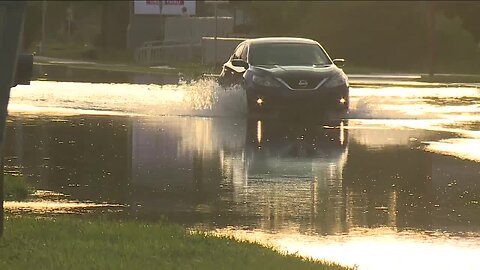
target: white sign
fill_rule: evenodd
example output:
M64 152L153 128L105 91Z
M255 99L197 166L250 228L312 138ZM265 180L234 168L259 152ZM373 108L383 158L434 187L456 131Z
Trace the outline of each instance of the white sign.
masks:
M134 3L134 14L139 15L160 15L161 13L161 1L155 0L135 0Z
M179 15L190 16L195 15L196 11L196 1L192 0L134 0L134 14L139 15Z
M162 15L187 15L191 16L195 15L196 9L196 1L192 0L163 0L162 3L162 12L161 10Z

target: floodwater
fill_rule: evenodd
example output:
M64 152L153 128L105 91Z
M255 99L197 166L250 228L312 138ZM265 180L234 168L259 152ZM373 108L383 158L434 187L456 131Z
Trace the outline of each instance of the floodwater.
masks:
M258 242L288 252L319 259L331 260L360 269L480 269L480 94L478 88L398 87L351 87L351 115L344 121L295 122L279 119L257 119L246 116L244 94L240 88L222 89L211 81L177 84L150 85L144 84L34 81L30 86L16 86L12 91L6 134L6 172L23 175L40 190L64 195L71 202L121 207L120 215L151 221L164 217L191 227Z

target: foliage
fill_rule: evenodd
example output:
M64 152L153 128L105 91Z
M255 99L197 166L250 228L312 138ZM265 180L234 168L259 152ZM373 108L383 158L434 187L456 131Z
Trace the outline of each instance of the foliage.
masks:
M249 29L255 29L258 36L277 36L281 35L298 36L316 39L328 50L333 58L346 58L350 65L374 68L381 68L385 70L424 71L428 69L432 52L430 36L435 36L438 53L437 69L453 71L462 66L467 70L476 67L473 63L479 56L472 34L463 28L463 22L467 18L452 15L444 16L444 6L434 7L431 2L399 1L387 2L377 1L274 1L245 2L243 6L251 16L253 26ZM435 14L435 27L429 27L431 14ZM457 57L460 50L464 55Z
M8 175L4 175L4 184L5 200L12 201L19 201L27 199L33 192L34 190L26 181L23 177L10 175L6 174Z
M433 68L438 72L462 72L475 73L480 71L479 51L480 33L477 16L480 11L480 2L470 1L425 1L421 2L413 1L231 1L229 6L243 9L251 21L250 25L236 28L244 34L251 36L297 36L311 38L319 41L334 58L346 58L348 62L347 66L365 67L387 71L425 72ZM94 48L94 55L87 53L85 57L101 59L109 56L102 56L111 49L124 49L129 18L129 1L47 1L46 34L47 41L88 45ZM24 36L25 49L34 47L41 40L41 13L43 1L29 1ZM74 10L74 21L77 26L71 35L65 35L66 11L71 6ZM200 13L211 14L213 6L199 1L197 6ZM430 60L436 55L435 61ZM430 25L435 20L435 26Z
M436 15L436 20L437 58L437 67L446 67L448 71L467 71L473 68L478 68L479 52L472 34L462 28L462 23L459 17L449 18L442 13Z
M98 47L106 46L116 48L123 48L126 39L125 35L129 17L128 16L130 1L115 1L28 1L24 30L24 49L35 50L42 39L42 24L44 23L46 45L60 42L66 44L96 45ZM42 21L42 15L44 9L45 11L45 22Z
M477 45L480 41L480 27L478 27L478 14L480 14L480 1L436 1L437 9L443 11L448 18L458 18L461 22L462 28L463 28L473 35L474 38Z
M0 239L0 269L28 269L33 267L40 269L196 269L347 269L337 265L320 263L301 259L295 256L284 256L272 250L252 243L238 242L229 238L219 238L198 233L192 234L188 233L181 227L165 224L146 224L135 222L116 222L92 218L68 217L47 218L19 217L8 216L6 220L4 238Z

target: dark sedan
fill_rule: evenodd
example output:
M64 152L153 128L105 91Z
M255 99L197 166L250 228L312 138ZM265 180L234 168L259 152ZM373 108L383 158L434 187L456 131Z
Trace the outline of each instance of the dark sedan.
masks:
M345 63L343 59L332 60L319 43L313 40L300 38L259 38L246 40L238 45L230 59L224 65L218 81L223 86L234 84L240 84L245 88L249 112L255 113L259 112L300 113L304 115L312 115L334 113L342 115L348 111L349 105L349 86L347 77L340 67Z

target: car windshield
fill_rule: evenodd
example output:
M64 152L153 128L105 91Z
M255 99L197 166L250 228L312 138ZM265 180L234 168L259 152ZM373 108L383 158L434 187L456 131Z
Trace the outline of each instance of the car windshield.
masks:
M314 44L292 43L271 43L269 44L252 44L250 48L249 57L249 63L253 65L283 65L287 66L300 65L320 65L331 64L329 59L321 47Z

